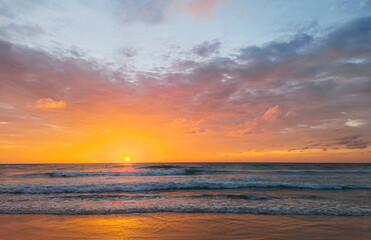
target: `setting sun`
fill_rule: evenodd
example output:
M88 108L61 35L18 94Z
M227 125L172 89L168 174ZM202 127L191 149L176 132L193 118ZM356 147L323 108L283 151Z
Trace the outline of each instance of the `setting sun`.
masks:
M127 162L129 162L131 160L130 157L126 156L122 156L124 157L121 157L121 159Z

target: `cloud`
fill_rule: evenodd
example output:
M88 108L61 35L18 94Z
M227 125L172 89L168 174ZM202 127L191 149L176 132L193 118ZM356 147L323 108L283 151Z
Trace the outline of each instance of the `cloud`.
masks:
M149 24L157 24L161 22L165 19L166 15L167 8L171 5L172 1L168 0L143 0L139 1L123 0L118 0L113 2L114 13L122 22L127 23L135 22L140 21Z
M345 126L352 127L357 127L362 126L367 124L367 121L359 119L353 119L355 120L349 119L344 123Z
M361 136L360 134L356 134L354 135L350 135L334 138L333 140L342 142L343 141L355 140L359 138Z
M267 125L271 125L272 123L273 122L277 120L282 119L289 117L292 113L291 111L284 111L280 109L278 105L274 105L276 106L269 107L262 116L255 117L253 121L246 121L243 129L235 131L232 132L231 135L238 136L243 136L249 134L259 134L264 133L267 129Z
M171 127L178 128L182 129L186 134L201 134L206 133L207 130L203 128L200 128L199 126L202 121L202 118L201 120L197 120L182 118L178 118L171 122L170 125Z
M352 135L336 138L335 138L332 140L336 141L329 145L331 146L338 145L342 145L346 147L348 149L363 149L367 148L370 143L370 141L368 140L364 140L359 138L360 136L360 134L355 134L357 135Z
M5 17L11 19L22 18L22 15L44 4L45 0L36 0L32 1L22 0L16 0L12 1L2 1L1 5L0 6L0 18Z
M303 152L306 150L307 150L311 149L307 146L306 147L296 148L289 149L288 152L294 151L298 151Z
M208 19L212 17L216 14L218 4L224 3L225 4L229 2L229 0L194 0L189 3L187 7L188 7L187 12L191 15L193 16L196 21L200 21Z
M176 14L183 13L191 17L197 22L206 20L214 17L217 12L218 5L223 4L227 4L230 0L189 0L185 1L163 0L144 0L138 1L122 0L118 0L113 3L114 14L122 21L126 23L138 22L139 21L148 24L159 24L171 16Z
M219 46L212 42L199 45L198 54L214 57L195 61L190 59L174 60L172 65L151 72L122 68L116 70L94 60L84 58L77 55L72 57L15 44L8 41L0 40L0 112L2 121L11 123L0 127L12 134L20 133L16 126L28 124L30 131L41 128L32 117L38 117L58 126L83 126L93 119L103 125L115 121L122 123L132 115L139 122L154 116L162 121L164 126L178 128L181 133L194 134L206 132L214 137L213 141L222 143L234 148L255 147L270 147L269 141L281 142L283 149L297 149L307 146L306 139L323 140L318 149L329 147L340 148L363 149L369 146L368 140L363 139L333 140L338 136L345 134L356 135L364 119L370 119L369 102L371 102L371 49L364 44L369 38L368 26L364 25L370 18L361 18L338 26L331 31L317 36L300 33L281 41L274 41L258 46L242 46L235 55L220 57L217 53ZM67 107L64 111L36 111L32 108L25 107L26 103L34 101L40 99L31 106L44 108ZM361 132L366 136L371 135L370 128L363 127ZM239 135L238 141L230 143L231 135ZM291 134L281 134L282 129L290 129ZM349 59L367 59L363 61L349 61ZM169 119L176 119L168 125ZM98 132L108 129L104 126Z
M46 109L55 109L64 108L68 105L63 101L61 99L60 101L56 101L50 98L39 98L34 105L35 108Z
M176 127L192 127L190 128L197 127L199 125L202 120L196 120L184 118L178 118L174 120L170 123L171 126Z
M368 40L371 38L371 16L368 17L360 18L353 21L347 23L332 32L327 36L327 40L325 42L325 46L333 49L352 50L371 50L371 47Z
M340 137L333 138L331 139L326 141L314 143L308 146L295 148L292 148L288 150L289 152L294 151L300 151L302 152L308 150L318 149L322 149L322 151L327 151L328 147L331 147L331 149L365 149L369 146L370 142L369 140L365 140L360 138L362 134L344 134Z
M336 129L342 126L343 124L343 123L342 119L338 119L337 118L333 119L323 119L319 121L313 125L309 126L310 129L319 130L323 130Z
M259 62L278 62L297 55L303 50L313 41L313 37L309 35L301 33L296 35L290 41L286 42L282 42L274 41L267 44L261 47L255 46L250 46L245 48L241 48L238 57L239 59L243 59L248 61Z
M274 106L269 108L264 114L264 115L259 118L255 119L258 120L260 120L273 121L279 118L289 117L292 113L291 111L284 112L281 110L280 110L278 105L276 105Z
M0 36L7 37L5 38L10 38L15 37L20 38L29 37L27 38L34 37L44 34L44 32L39 26L35 25L23 25L14 23L10 23L10 24L6 26L1 28L0 32Z
M206 41L194 47L192 50L193 53L201 57L208 57L216 52L217 54L221 44L219 41L211 43Z
M138 52L135 48L127 47L125 49L124 47L121 51L124 56L128 58L130 58L135 57L138 53Z
M187 134L201 134L206 132L206 130L204 129L191 129L193 130L188 130L184 132Z

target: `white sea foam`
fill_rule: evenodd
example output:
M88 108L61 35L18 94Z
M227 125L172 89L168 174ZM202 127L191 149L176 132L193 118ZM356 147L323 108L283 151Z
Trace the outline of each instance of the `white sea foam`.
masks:
M144 191L163 190L212 189L228 189L251 188L260 188L297 189L307 189L330 190L361 189L371 189L371 185L355 185L333 184L308 184L278 183L269 183L251 182L244 183L224 182L211 182L202 181L200 182L146 182L140 183L136 182L130 183L102 184L71 185L61 186L35 186L31 185L21 186L11 183L5 183L0 185L0 193L18 193L37 194L60 193L94 193L117 192L129 192Z
M117 164L39 165L0 165L0 213L71 214L98 214L148 212L189 212L210 213L214 212L225 213L322 215L371 216L371 205L369 199L371 187L369 165L365 164L243 164L212 163L178 164L136 164L124 166Z
M176 212L187 213L242 213L272 215L325 215L348 216L371 216L371 207L364 205L360 205L345 203L334 201L323 201L319 202L308 200L302 200L295 203L289 201L275 200L251 202L237 200L225 202L224 200L214 200L211 205L210 202L199 199L184 198L176 200L159 198L159 199L142 200L139 204L132 200L116 202L114 205L107 201L78 201L72 202L56 201L40 202L34 201L27 204L21 203L13 203L4 207L0 204L0 213L13 214L61 214L65 215L82 214L109 214L132 213Z

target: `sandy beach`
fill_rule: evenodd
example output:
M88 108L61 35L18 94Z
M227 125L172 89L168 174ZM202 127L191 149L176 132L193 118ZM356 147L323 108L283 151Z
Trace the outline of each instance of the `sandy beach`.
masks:
M0 214L0 237L9 240L28 239L33 240L66 239L339 239L368 239L371 234L371 217L309 216L280 216L237 214L197 214L158 213L154 214L133 214L111 215L17 215Z

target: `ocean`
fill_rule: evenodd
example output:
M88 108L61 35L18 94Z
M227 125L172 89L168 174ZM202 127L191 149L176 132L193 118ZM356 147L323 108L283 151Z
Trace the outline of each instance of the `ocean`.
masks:
M330 216L371 216L371 164L363 164L291 163L132 163L128 164L46 164L0 165L0 214L46 214L69 215L95 215L141 213L190 213L205 214L209 213L230 214L279 215Z

